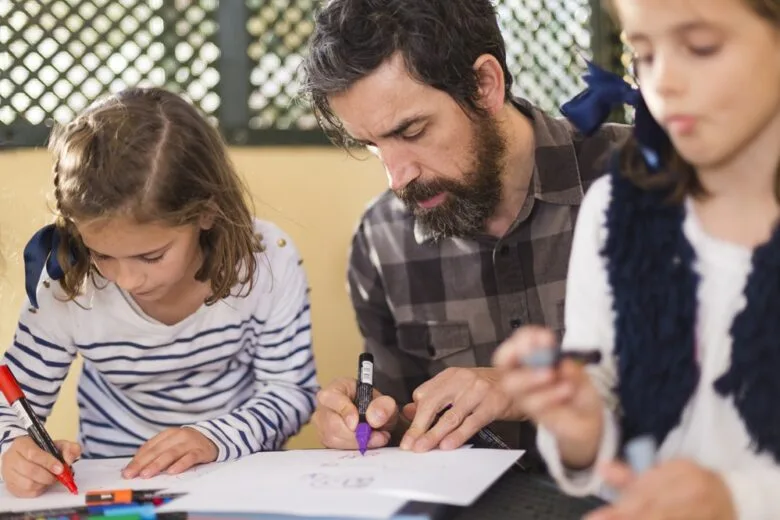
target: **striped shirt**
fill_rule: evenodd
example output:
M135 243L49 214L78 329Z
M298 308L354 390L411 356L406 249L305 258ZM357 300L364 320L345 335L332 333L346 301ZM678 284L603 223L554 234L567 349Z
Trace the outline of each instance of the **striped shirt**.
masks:
M63 302L60 286L43 275L37 290L39 309L23 309L13 343L3 358L20 383L36 414L44 421L50 413L67 372L78 353L84 358L84 367L78 384L79 440L85 457L132 456L147 439L170 427L191 426L211 440L218 448L218 462L260 451L280 449L288 438L297 433L312 415L317 384L311 344L311 328L307 281L297 249L283 232L268 222L256 221L256 230L262 235L266 251L259 255L254 289L246 297L230 296L210 306L204 305L181 322L168 326L145 315L130 297L114 284L99 279L75 302ZM0 450L6 450L13 439L25 433L13 412L0 395Z
M585 191L603 172L609 150L629 134L628 126L606 125L590 138L575 131L567 121L550 117L520 98L514 106L532 122L535 142L535 166L526 200L509 231L501 238L484 235L434 241L416 221L413 214L389 190L379 197L366 211L353 238L348 275L350 294L367 351L376 357L375 387L402 405L411 401L414 388L447 368L490 366L494 349L522 324L542 324L563 335L563 315L566 277L574 226ZM512 424L493 425L510 445L534 450L533 427L522 429Z

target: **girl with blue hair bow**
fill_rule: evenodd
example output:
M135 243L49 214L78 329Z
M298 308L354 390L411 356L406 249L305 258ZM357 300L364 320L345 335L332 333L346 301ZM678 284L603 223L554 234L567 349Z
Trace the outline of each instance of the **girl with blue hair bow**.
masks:
M635 57L641 94L616 77L591 66L588 90L563 107L564 113L585 133L597 128L617 102L636 106L636 135L612 160L610 173L591 187L578 217L567 284L564 350L600 347L603 361L587 370L568 360L544 370L525 367L519 359L555 341L549 331L533 328L521 330L498 350L494 363L506 370L503 383L539 427L538 444L552 474L566 491L577 494L597 492L603 482L619 493L617 499L588 519L739 519L766 520L780 518L780 162L780 3L776 0L614 0L614 7ZM617 460L621 446L639 436L649 437L658 447L654 465L640 474Z

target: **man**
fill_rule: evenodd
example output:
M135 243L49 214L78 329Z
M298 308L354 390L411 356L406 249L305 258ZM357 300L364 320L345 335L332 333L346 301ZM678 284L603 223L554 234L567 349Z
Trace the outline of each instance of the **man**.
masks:
M610 146L628 134L625 127L607 126L589 139L576 133L566 122L548 117L524 100L511 98L512 79L506 64L504 43L490 0L331 0L318 15L305 66L304 88L324 129L342 146L364 146L378 156L386 168L390 189L369 206L353 239L348 276L350 292L366 350L375 355L375 397L366 416L374 430L368 447L380 447L393 441L410 450L453 449L468 441L480 428L490 425L511 446L533 449L534 430L497 384L497 375L489 365L494 348L522 324L542 324L562 333L565 282L574 221L585 190L599 175ZM314 421L324 446L354 450L358 415L354 406L355 380L339 379L320 391ZM437 414L449 406L433 427Z

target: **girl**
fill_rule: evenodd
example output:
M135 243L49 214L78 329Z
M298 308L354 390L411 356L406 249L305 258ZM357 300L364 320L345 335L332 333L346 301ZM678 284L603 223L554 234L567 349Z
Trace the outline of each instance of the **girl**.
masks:
M80 352L85 362L78 389L79 442L59 444L68 463L78 457L133 456L124 477L149 477L163 471L177 474L196 464L232 459L262 450L277 450L310 419L317 387L311 345L307 283L299 255L288 237L272 224L252 219L244 186L234 170L219 135L186 101L162 89L130 89L92 106L51 137L57 222L38 232L24 249L28 302L20 318L13 345L3 359L20 382L38 415L47 417L72 362ZM62 467L26 437L12 410L0 405L0 445L4 485L17 496L36 496L52 484Z
M613 504L594 513L591 519L780 519L780 243L780 2L776 0L614 0L613 6L636 56L637 75L642 95L598 72L589 79L590 89L563 110L586 132L597 107L609 111L611 101L632 101L638 109L635 136L614 159L611 173L590 188L578 219L567 286L565 349L601 347L603 362L587 372L571 361L543 371L521 367L518 358L555 341L548 330L523 329L496 352L495 365L508 369L502 382L540 427L538 443L552 473L568 493L596 492L601 478L621 495ZM659 447L656 466L639 476L614 459L621 443L649 433Z

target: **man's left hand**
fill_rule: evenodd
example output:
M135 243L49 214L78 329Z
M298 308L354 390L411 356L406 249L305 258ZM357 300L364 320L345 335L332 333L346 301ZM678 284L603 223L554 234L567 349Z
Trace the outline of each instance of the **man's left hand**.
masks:
M585 520L736 520L736 514L730 491L721 477L716 473L687 460L677 459L659 465L638 476L627 466L619 462L612 462L601 470L606 482L621 493L619 500L586 516Z
M143 478L150 478L164 472L171 474L181 473L196 465L215 461L218 455L218 450L212 441L193 428L183 427L181 428L171 428L163 431L144 443L122 473L123 478L131 479L139 476Z
M437 447L448 450L460 447L482 428L495 420L522 420L523 413L515 407L508 395L504 393L499 382L499 372L493 368L449 368L417 388L413 394L413 402L404 407L403 414L408 418L413 417L412 422L401 442L401 448L418 452L425 452ZM437 414L451 404L451 406L431 428Z

